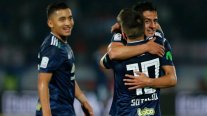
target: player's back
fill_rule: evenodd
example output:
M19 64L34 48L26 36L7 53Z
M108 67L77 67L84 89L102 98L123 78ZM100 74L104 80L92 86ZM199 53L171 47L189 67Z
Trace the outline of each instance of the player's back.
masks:
M144 114L147 115L160 116L159 95L159 89L149 88L151 87L142 88L130 91L126 85L125 87L123 80L125 76L125 74L136 75L134 72L136 70L144 73L151 78L159 78L162 74L161 65L162 59L156 55L153 55L148 53L144 53L144 54L125 60L121 61L112 61L112 63L114 67L112 68L114 72L115 76L115 88L116 90L114 94L116 95L116 99L114 100L116 105L112 107L117 109L113 111L116 111L116 116L122 115L125 116L140 116ZM131 43L128 43L127 46L129 46L140 45L145 43L149 40L144 40L142 41L135 42ZM164 39L162 38L157 37L156 42L160 44L163 44Z

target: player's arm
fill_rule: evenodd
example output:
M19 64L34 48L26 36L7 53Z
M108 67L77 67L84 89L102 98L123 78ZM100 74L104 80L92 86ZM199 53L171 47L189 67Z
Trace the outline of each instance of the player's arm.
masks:
M172 58L171 49L170 45L168 41L164 39L165 40L163 40L166 51L165 57L164 55L161 59L160 59L162 63L160 64L162 65L161 67L163 70L165 75L158 78L151 78L147 77L144 73L138 72L138 75L140 75L136 78L135 76L129 75L125 75L130 79L124 79L126 85L131 85L130 89L142 88L145 87L162 88L166 88L174 86L177 84L177 78L175 69Z
M165 73L165 75L161 77L157 78L149 78L146 74L139 72L135 72L140 76L127 75L129 74L124 75L129 79L124 79L125 84L126 86L130 86L129 89L134 89L147 87L160 88L167 88L175 86L177 83L177 78L175 68L176 67L172 66L168 65L170 66L164 66L162 67Z
M106 66L104 65L104 61L107 54L107 53L101 58L99 63L101 67L106 69Z
M75 97L78 99L81 104L83 110L86 116L94 116L94 114L93 110L88 101L86 97L79 87L76 81L75 82Z
M42 73L42 72L38 74L38 92L40 99L40 104L41 102L43 116L52 116L50 107L49 92L49 83L52 77L52 73Z
M143 54L144 53L148 52L152 54L155 54L161 57L164 55L164 48L163 46L158 44L154 42L155 38L151 40L145 44L133 46L124 46L122 43L118 42L111 42L111 43L108 48L108 53L111 60L124 60L129 58L132 57Z
M166 88L175 86L177 83L177 78L175 68L174 66L167 65L169 66L162 66L163 71L164 69L165 75L159 78L153 78L155 79L150 78L148 85L149 87L160 88Z
M146 52L157 55L161 57L164 55L164 47L154 42L155 38L145 44L134 46L126 46L122 43L120 41L118 42L114 42L113 39L111 43L108 47L107 51L111 60L124 60L137 55L140 55ZM120 24L116 22L111 28L111 32L115 33L117 32L121 32L121 28ZM157 29L161 31L162 32L161 26L157 22Z
M111 69L113 66L112 60L110 58L107 52L101 59L99 64L100 64L101 67L107 69Z

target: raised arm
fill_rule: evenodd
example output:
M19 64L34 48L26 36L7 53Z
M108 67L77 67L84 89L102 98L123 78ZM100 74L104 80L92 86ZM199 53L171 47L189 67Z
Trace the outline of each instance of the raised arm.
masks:
M81 108L82 106L83 112L84 112L86 116L94 116L94 114L93 110L88 101L86 97L79 87L76 81L75 82L75 96L79 101L81 104Z
M158 44L154 42L155 38L149 41L145 44L134 46L126 46L124 45L120 42L111 42L108 48L108 53L111 60L124 60L129 58L132 57L143 54L144 53L148 52L152 54L155 54L161 57L164 55L164 48L163 46Z
M164 47L154 42L155 38L144 44L136 46L125 46L121 41L121 40L117 42L112 41L108 47L108 51L107 51L111 60L124 60L135 56L140 55L146 52L157 55L161 57L164 55ZM111 28L111 32L116 33L118 32L119 34L121 31L121 27L119 23L115 23ZM158 30L163 33L160 24L159 26L158 22L156 26ZM117 38L120 39L122 38Z
M38 78L38 92L40 99L40 101L42 109L43 116L52 116L51 113L50 105L49 94L49 83L52 77L52 73L39 73Z

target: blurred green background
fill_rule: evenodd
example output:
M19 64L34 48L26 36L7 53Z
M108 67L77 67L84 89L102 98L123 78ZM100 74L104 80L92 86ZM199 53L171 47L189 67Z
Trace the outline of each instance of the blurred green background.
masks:
M206 7L207 1L203 0L151 0L157 7L159 18L159 22L164 32L165 36L169 41L173 49L173 58L176 66L178 81L176 88L164 89L161 93L161 108L164 116L207 116L207 98L206 94L207 90L207 36L206 30L207 24L207 9ZM1 0L0 3L0 111L3 116L32 116L34 115L37 98L37 55L40 45L44 38L49 32L46 21L46 6L54 0L45 0L41 1L37 0ZM67 39L74 52L76 59L76 77L79 84L88 97L94 108L95 116L108 116L108 109L110 108L113 85L113 76L112 72L105 70L101 70L98 65L101 56L105 52L107 44L110 42L112 35L110 31L111 26L116 22L116 16L121 8L130 6L139 0L66 0L72 10L75 22L75 26L72 33L72 36ZM75 101L77 116L81 116L80 105Z

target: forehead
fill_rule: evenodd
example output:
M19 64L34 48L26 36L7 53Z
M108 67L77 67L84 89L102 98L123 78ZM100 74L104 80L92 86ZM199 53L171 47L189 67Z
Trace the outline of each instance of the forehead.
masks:
M63 16L66 17L72 16L72 12L71 9L67 8L68 9L60 9L55 11L52 16L61 17Z
M144 11L143 14L144 18L147 19L157 19L158 17L157 12L155 11Z

